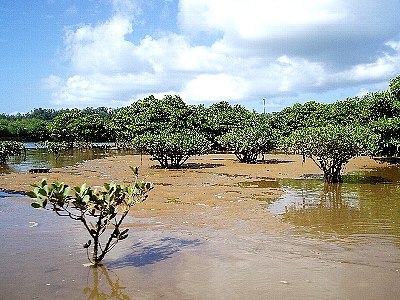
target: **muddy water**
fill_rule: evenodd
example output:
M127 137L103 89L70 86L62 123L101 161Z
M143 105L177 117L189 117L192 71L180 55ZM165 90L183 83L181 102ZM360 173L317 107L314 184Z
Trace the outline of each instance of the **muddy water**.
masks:
M233 182L223 179L229 190L234 190L241 202L227 200L230 209L242 209L237 204L259 200L273 190L284 189L283 195L275 201L270 197L258 202L259 206L267 209L283 222L291 225L284 232L268 230L266 226L257 227L247 219L236 219L236 213L222 219L231 226L214 226L205 222L199 227L187 221L189 216L197 217L219 210L189 210L184 207L200 207L169 200L164 205L176 207L185 217L179 222L146 213L144 218L129 218L130 235L111 252L104 262L104 268L92 269L83 265L88 262L82 245L88 238L79 223L55 216L53 212L31 209L29 199L0 192L0 299L400 299L400 267L399 198L400 188L398 168L381 169L350 176L344 185L326 188L321 180L279 180L241 176ZM210 186L206 189L223 189L220 185ZM225 198L218 198L215 209ZM243 199L244 195L251 196L251 200Z
M83 266L87 262L82 244L87 238L79 223L54 216L53 212L32 209L26 198L11 199L16 196L2 193L0 197L0 235L2 242L0 249L0 299L398 299L400 292L400 247L396 229L384 234L375 232L366 234L353 231L337 232L342 238L315 238L303 229L314 225L302 223L287 233L274 233L259 231L240 233L230 229L219 229L178 226L160 222L156 218L130 219L130 236L116 247L106 259L103 268L94 269ZM373 205L357 198L361 188L348 190L353 196L352 200L342 207L358 210L365 206L374 214ZM298 192L302 189L291 184L289 188ZM318 225L320 232L327 226ZM349 223L352 218L347 218L342 223ZM325 233L334 234L330 229ZM302 230L308 234L299 234Z
M83 150L73 149L63 152L60 156L56 157L53 153L48 153L45 148L36 147L33 143L28 143L26 151L26 156L13 157L8 160L7 165L0 165L0 174L15 172L25 172L32 168L57 168L74 165L83 161L98 159L114 155L119 155L132 154L132 151L127 151L107 149L91 149Z
M311 180L283 180L282 185L285 191L278 201L269 204L268 209L273 213L281 216L282 221L295 225L294 231L300 234L308 233L323 238L337 238L356 235L372 235L385 237L400 241L400 184L391 182L379 183L345 183L341 185L324 185L323 181Z

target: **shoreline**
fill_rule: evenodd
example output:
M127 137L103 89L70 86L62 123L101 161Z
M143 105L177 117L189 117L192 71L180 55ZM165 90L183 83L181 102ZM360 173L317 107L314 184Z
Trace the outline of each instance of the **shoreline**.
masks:
M148 200L134 207L124 227L130 228L128 239L109 253L104 261L104 275L115 281L102 280L98 273L89 274L90 269L84 266L87 262L82 244L89 237L80 224L68 218L60 218L52 212L30 208L30 198L11 196L0 202L4 243L0 262L4 271L0 276L2 293L5 297L26 299L37 298L78 299L87 298L87 291L93 288L93 295L103 295L108 291L134 298L147 299L241 299L245 298L258 299L270 298L279 299L397 299L400 292L399 279L400 263L398 259L400 252L398 235L391 240L387 235L359 234L349 236L332 233L326 236L296 235L297 226L273 215L264 205L286 194L280 178L293 178L321 174L311 160L303 164L301 156L267 155L269 163L253 165L239 163L233 155L218 154L191 158L188 162L190 167L178 170L166 170L155 167L156 163L145 156L139 178L155 183L155 189L150 192ZM12 173L0 176L0 188L29 190L31 183L40 181L42 177L62 181L73 186L85 183L94 186L110 181L127 182L132 179L129 165L140 165L140 155L112 157L84 162L74 166L56 169L47 174ZM358 158L347 164L345 173L360 171L384 171L393 166L378 163L369 158ZM371 212L380 217L379 207ZM353 210L345 208L346 215ZM41 274L34 278L28 274ZM400 172L393 172L400 179ZM378 189L381 193L388 190Z
M322 173L314 163L309 159L304 162L301 155L271 154L266 155L265 163L251 164L240 163L233 154L207 154L209 155L191 157L181 169L160 169L156 161L152 161L150 156L130 155L109 157L87 161L72 166L51 169L50 173L42 174L18 173L4 174L0 176L0 190L15 193L23 193L32 189L31 184L39 182L43 177L50 181L60 181L72 186L80 185L84 183L97 187L106 182L113 181L123 183L128 183L133 180L129 166L142 164L140 171L139 178L153 183L155 188L149 194L149 198L144 202L132 208L131 215L138 218L155 218L171 226L188 225L198 227L227 228L235 228L238 221L247 223L243 228L265 231L281 231L287 229L289 225L281 222L259 204L276 200L284 193L277 180L286 178L301 179L317 177ZM365 171L388 167L388 163L380 163L368 157L357 157L349 162L344 169L344 174L359 171Z

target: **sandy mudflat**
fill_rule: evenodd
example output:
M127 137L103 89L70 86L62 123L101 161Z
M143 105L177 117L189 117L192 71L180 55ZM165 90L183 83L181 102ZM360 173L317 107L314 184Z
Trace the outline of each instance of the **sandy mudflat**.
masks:
M165 224L195 226L210 226L214 228L234 228L239 231L244 230L252 230L256 227L260 230L281 230L288 226L278 221L259 204L280 197L282 191L274 179L283 178L299 178L321 174L321 172L310 159L303 163L301 156L280 154L274 155L267 155L265 163L251 164L244 164L237 161L235 156L231 154L213 154L204 156L192 157L182 170L167 170L158 168L158 163L151 160L149 156L142 156L141 178L154 183L155 187L150 193L147 201L135 207L132 212L137 217L155 217ZM44 177L51 181L57 180L73 186L85 183L96 187L110 181L121 182L132 181L131 172L128 166L141 164L141 159L139 155L128 156L118 156L84 162L75 166L53 169L47 174L16 173L0 175L0 187L5 190L26 191L31 189L30 183L38 182ZM354 159L347 164L344 173L349 172L383 167L387 164L378 163L367 157L360 157ZM239 226L240 222L245 222L247 226Z
M368 235L340 236L332 232L327 240L291 234L296 228L269 213L265 204L276 199L284 193L278 178L314 177L322 174L312 161L302 162L302 156L268 155L266 162L253 165L239 163L232 154L216 154L191 158L182 170L162 170L147 156L143 157L141 177L154 183L155 187L150 193L147 201L134 207L127 226L131 227L128 239L122 242L104 259L109 278L99 277L82 265L87 262L81 245L88 237L78 222L56 216L46 211L30 209L26 198L2 202L2 246L0 250L0 265L4 272L0 272L0 291L4 299L85 299L89 290L92 298L104 298L105 293L125 295L125 299L397 299L400 292L399 278L400 272L398 238L385 235ZM31 182L38 182L45 176L49 181L58 180L74 186L85 183L96 186L110 181L127 182L132 180L129 165L141 165L140 155L113 157L89 161L70 167L54 169L48 174L13 173L0 176L0 189L28 192ZM349 172L360 170L384 170L387 176L388 164L380 164L369 158L361 157L351 161L344 171ZM400 175L396 166L397 180Z

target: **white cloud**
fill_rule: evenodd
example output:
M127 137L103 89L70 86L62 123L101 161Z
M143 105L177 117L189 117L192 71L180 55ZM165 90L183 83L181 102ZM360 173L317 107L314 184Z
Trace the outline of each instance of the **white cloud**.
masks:
M393 0L384 3L330 0L306 1L283 0L279 1L255 0L181 0L179 4L179 19L183 33L169 32L164 29L162 34L138 38L132 17L138 8L135 1L115 0L113 2L115 15L105 22L95 25L85 25L66 31L65 40L66 52L72 75L64 80L50 76L45 81L48 88L53 88L54 101L60 105L88 106L101 105L124 105L133 99L142 98L150 94L159 95L178 93L188 102L231 100L239 103L254 102L265 97L283 97L322 92L353 85L361 85L366 82L379 82L386 81L400 73L400 31L392 16L400 4ZM213 43L207 38L202 40L203 35L215 38ZM273 107L279 107L278 103L274 100ZM130 40L133 35L138 42Z
M143 73L138 75L132 74L122 74L112 75L92 74L89 76L76 75L68 78L61 88L54 91L53 94L54 103L61 106L66 105L79 107L94 106L98 105L105 106L120 106L127 105L131 100L135 98L135 94L141 93L143 88L150 86L152 87L160 84L155 77L147 73Z
M267 38L279 36L284 32L289 32L290 28L294 34L299 28L305 26L311 26L329 24L335 24L346 17L346 8L343 1L331 0L302 0L304 1L290 0L271 1L265 0L249 0L245 1L239 0L180 0L180 19L182 27L192 30L220 30L226 33L240 36L244 39L254 39Z
M54 75L50 75L42 80L42 88L50 90L58 88L60 86L62 79L59 77Z
M179 18L181 26L185 33L192 35L196 32L218 32L224 37L217 42L220 50L230 55L251 56L265 56L273 59L282 55L307 58L308 60L323 61L335 67L347 68L346 63L357 64L371 58L382 44L399 34L398 18L397 13L400 9L400 3L395 0L379 1L339 0L279 0L250 0L246 1L238 0L181 0Z
M72 68L75 72L84 73L97 73L120 72L129 71L138 61L134 54L135 48L133 44L127 41L124 37L132 32L132 23L126 18L117 16L102 24L95 26L87 25L80 27L76 30L69 29L66 33L65 41L66 47L66 56L70 59Z
M347 70L336 75L343 81L358 81L381 80L389 77L391 78L397 76L400 72L400 42L391 41L385 44L392 50L391 53L385 52L373 62L356 65Z
M195 101L208 102L215 102L223 100L239 100L245 98L248 93L248 84L244 78L221 73L223 74L202 74L187 82L181 94L184 99L194 99Z
M140 11L139 5L138 5L136 0L111 0L115 15L124 16L130 18L131 18Z

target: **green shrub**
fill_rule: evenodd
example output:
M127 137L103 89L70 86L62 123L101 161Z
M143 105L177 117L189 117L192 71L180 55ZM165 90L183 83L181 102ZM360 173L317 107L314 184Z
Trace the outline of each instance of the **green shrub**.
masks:
M153 158L159 162L162 168L180 168L184 162L186 162L189 157L195 155L201 155L210 150L211 144L207 138L203 135L194 131L184 130L176 132L170 130L166 130L161 132L153 134L149 133L139 136L133 139L133 147L138 151L150 154Z
M256 163L257 159L260 154L264 154L274 149L277 143L277 132L267 125L254 124L253 126L249 126L242 128L236 128L225 134L218 139L222 146L227 149L233 151L240 162L249 163Z
M335 183L342 182L341 171L343 166L352 158L361 155L370 155L376 153L378 147L379 135L375 134L369 129L365 127L357 125L352 126L332 125L321 127L298 129L282 141L281 147L287 151L296 152L302 154L304 159L308 158L312 159L323 172L325 181L329 183Z
M113 249L119 241L124 240L128 235L128 228L122 230L121 226L131 207L146 200L148 195L147 194L153 187L152 183L140 181L138 181L138 167L130 167L135 175L136 179L134 183L127 186L114 183L107 183L99 190L88 187L84 184L72 189L63 183L53 182L55 183L48 184L45 178L38 184L32 185L35 187L33 191L27 193L28 196L37 200L31 204L35 208L47 208L54 211L58 216L66 216L74 220L81 221L91 237L83 246L87 251L89 261L95 266L99 265L107 253ZM111 232L108 237L102 238L108 228ZM89 256L89 249L92 245L94 251Z

